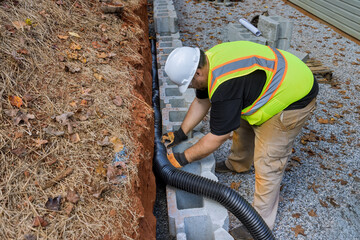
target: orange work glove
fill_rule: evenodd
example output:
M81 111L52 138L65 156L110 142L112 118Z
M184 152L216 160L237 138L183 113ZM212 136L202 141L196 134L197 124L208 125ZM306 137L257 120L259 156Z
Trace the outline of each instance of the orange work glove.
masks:
M179 128L179 130L172 132L167 133L162 136L162 143L164 143L166 147L171 148L177 145L188 138L185 134L181 128Z
M170 153L172 154L168 154L167 157L170 162L174 167L179 168L183 167L184 166L189 163L186 158L184 153Z

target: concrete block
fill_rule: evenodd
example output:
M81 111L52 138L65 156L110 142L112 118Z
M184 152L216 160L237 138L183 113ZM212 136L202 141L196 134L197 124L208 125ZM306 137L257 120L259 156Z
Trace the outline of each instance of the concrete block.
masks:
M280 16L274 15L276 16L264 16L262 15L259 17L258 28L261 31L263 35L268 41L267 45L278 48L283 50L287 50L290 46L291 38L292 36L293 24L294 23L289 20Z
M173 33L178 32L178 20L176 12L174 8L173 3L172 1L157 1L155 0L153 4L154 8L154 21L155 31L160 34Z
M214 235L215 239L220 240L231 240L235 239L225 230L226 229L221 228L217 229L214 233ZM179 240L178 238L177 240Z
M280 29L280 25L278 21L277 21L271 17L260 15L258 24L258 28L264 37L269 41L276 41L278 38Z
M182 95L179 91L178 87L173 87L175 88L166 88L165 91L165 96L180 96Z
M276 48L284 50L288 50L290 47L290 40L288 39L278 39L277 43Z
M265 45L266 44L266 40L265 38L261 36L257 37L247 29L239 23L229 23L226 27L224 33L226 36L225 41L249 41L254 42Z
M184 219L185 231L187 239L188 240L207 240L214 239L214 233L212 227L212 222L210 216L206 215L201 215L203 216L199 216L189 217Z
M186 107L186 103L184 99L180 98L181 99L169 99L169 103L171 104L171 107Z
M304 62L306 62L309 58L309 54L304 52L297 51L293 49L289 48L287 51L292 54L299 58L300 59Z

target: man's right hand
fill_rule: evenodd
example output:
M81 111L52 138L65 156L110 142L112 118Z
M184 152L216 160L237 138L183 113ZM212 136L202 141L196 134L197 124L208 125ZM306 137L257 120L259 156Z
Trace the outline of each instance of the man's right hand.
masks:
M181 128L179 128L179 130L172 132L167 133L162 136L162 143L164 143L167 148L171 148L179 144L183 141L187 139L188 138L185 134Z

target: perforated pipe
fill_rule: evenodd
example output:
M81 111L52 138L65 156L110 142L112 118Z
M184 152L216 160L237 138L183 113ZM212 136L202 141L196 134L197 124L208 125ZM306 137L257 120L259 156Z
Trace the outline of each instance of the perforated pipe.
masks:
M261 217L256 211L239 193L224 185L209 179L183 171L172 166L168 160L166 154L166 149L164 145L161 141L162 131L161 132L162 126L161 113L159 103L159 97L156 54L155 40L151 40L152 64L152 75L153 81L152 85L153 89L153 98L152 96L155 120L155 143L154 164L154 169L158 177L161 177L165 183L172 186L185 191L212 199L218 202L235 215L248 230L254 239L259 240L270 240L275 239L271 231Z

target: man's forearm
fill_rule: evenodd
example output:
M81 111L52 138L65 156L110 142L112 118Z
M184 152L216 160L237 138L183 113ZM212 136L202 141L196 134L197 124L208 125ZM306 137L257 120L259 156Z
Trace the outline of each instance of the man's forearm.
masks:
M190 107L181 126L181 127L185 134L187 134L204 118L208 111L211 105L209 99L201 99L195 98Z
M204 158L213 152L219 147L229 138L230 134L231 133L219 136L215 135L211 133L208 133L195 144L191 147L186 150L185 152L185 156L189 163Z

